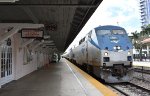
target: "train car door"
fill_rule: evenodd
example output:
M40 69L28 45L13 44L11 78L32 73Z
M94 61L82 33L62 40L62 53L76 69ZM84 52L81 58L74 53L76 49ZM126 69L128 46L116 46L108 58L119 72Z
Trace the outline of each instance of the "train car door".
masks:
M1 43L0 50L0 59L1 65L0 63L1 68L0 66L1 70L0 69L1 72L0 79L1 83L0 81L1 85L2 85L7 83L13 80L13 72L12 57L12 47L7 45L6 43L2 44Z

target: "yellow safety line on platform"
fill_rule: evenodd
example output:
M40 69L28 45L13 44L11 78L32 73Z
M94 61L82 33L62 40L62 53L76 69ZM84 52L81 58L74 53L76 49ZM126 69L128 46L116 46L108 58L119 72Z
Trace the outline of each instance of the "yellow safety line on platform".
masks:
M74 69L81 73L84 77L98 89L104 96L118 96L117 93L113 92L113 91L102 84L91 76L86 73L77 67L73 64L67 60L65 59L69 65L71 65L73 68Z

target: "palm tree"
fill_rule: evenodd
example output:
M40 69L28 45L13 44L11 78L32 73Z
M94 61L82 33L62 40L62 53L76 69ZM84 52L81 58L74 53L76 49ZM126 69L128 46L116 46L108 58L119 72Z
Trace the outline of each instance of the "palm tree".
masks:
M142 41L147 38L150 38L150 23L148 26L144 27L142 27L142 31L138 33L137 31L133 32L132 33L133 37L132 35L132 42L134 47L138 52L139 50L139 56L141 61L142 59L142 49L143 45L146 45L141 42Z
M142 27L142 31L139 33L143 34L144 37L149 37L150 33L150 24L145 27Z
M142 32L141 30L139 40L142 41L145 39L149 38L150 36L150 24L145 27L142 27ZM141 48L140 49L140 59L142 55L142 48L145 44L147 47L147 44L145 43L140 43Z
M135 49L140 52L139 56L141 61L142 59L142 49L141 36L142 35L141 32L139 34L136 30L135 32L132 32L133 37L132 38L132 42Z
M140 39L140 32L139 34L137 31L130 33L134 36L132 36L132 40L133 46L136 48L134 49L139 49Z

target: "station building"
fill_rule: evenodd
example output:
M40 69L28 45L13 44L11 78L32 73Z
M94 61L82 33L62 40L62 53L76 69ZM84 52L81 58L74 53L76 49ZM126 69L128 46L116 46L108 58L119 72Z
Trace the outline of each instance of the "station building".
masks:
M34 71L43 66L49 62L49 56L48 52L45 52L38 49L35 47L39 47L35 45L34 39L26 39L21 37L21 32L18 32L22 30L20 29L22 28L16 27L17 25L14 24L14 27L16 28L8 28L7 24L0 24L1 28L0 29L0 36L1 34L0 43L0 67L0 87L5 84L11 81L16 80L17 80L22 77ZM43 25L37 24L23 24L21 25L25 28L31 28L29 27L36 28L40 27ZM37 43L36 41L37 45L39 42Z

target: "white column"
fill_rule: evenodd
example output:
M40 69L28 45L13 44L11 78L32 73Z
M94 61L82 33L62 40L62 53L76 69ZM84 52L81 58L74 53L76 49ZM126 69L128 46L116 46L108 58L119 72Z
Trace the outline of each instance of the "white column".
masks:
M147 53L149 56L149 46L147 44Z

